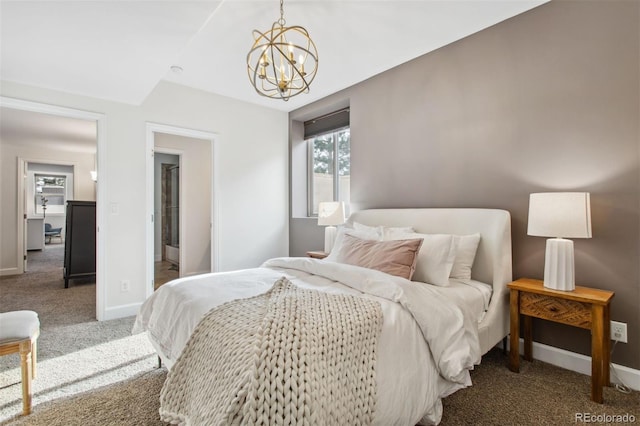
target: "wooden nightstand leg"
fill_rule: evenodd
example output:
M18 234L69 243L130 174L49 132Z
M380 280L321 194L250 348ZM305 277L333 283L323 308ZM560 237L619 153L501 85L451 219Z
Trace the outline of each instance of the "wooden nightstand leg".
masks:
M603 379L602 384L605 386L611 386L610 377L610 359L611 351L610 318L610 306L606 305L604 308L604 312L603 329L604 330L603 337Z
M604 317L603 306L594 304L592 306L592 327L591 331L592 335L592 366L591 389L591 398L594 402L601 403L603 402L602 390L604 373L603 369L604 355Z
M524 359L528 361L533 361L532 352L532 317L525 315L523 317L523 329L524 351Z
M510 342L509 365L510 370L514 372L519 372L519 326L519 291L515 290L511 290L510 295Z

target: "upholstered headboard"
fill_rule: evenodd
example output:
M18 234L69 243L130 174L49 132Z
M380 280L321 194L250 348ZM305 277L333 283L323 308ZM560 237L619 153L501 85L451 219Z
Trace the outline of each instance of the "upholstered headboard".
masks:
M348 221L360 223L371 226L412 226L416 232L428 234L440 233L445 234L464 235L480 233L481 237L472 270L472 279L493 285L493 294L487 313L479 326L481 348L484 354L509 333L509 307L507 283L512 282L511 220L509 212L504 210L468 208L407 208L405 209L375 209L363 210L352 213Z

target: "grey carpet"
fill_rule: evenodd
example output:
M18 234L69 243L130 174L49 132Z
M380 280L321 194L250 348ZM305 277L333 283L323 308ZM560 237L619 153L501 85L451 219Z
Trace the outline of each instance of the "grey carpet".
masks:
M98 323L95 319L95 288L92 284L73 285L66 293L55 271L37 276L2 279L0 299L4 311L6 299L23 308L42 310L41 358L50 360L41 362L41 376L33 383L36 387L34 413L27 417L16 417L1 424L8 425L163 425L158 416L159 395L167 370L156 368L156 360L143 335L130 337L132 318ZM610 388L604 390L605 405L590 402L590 377L536 361L532 363L522 362L520 374L511 373L506 366L507 358L500 350L492 350L472 373L473 386L445 398L442 425L574 425L576 413L588 413L592 415L634 415L636 424L640 422L640 393L624 394ZM6 416L7 412L20 413L19 383L7 387L17 389L12 401L5 403L6 388L0 389L0 415ZM47 385L52 373L45 373L47 368L58 370L52 380L74 377L57 385ZM2 358L0 377L7 368Z

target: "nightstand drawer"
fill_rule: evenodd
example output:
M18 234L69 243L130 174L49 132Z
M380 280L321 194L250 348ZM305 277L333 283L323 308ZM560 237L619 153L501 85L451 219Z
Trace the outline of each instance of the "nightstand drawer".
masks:
M571 300L561 299L551 296L525 292L520 292L520 313L526 315L571 325L587 329L591 328L592 319L591 314L591 305Z

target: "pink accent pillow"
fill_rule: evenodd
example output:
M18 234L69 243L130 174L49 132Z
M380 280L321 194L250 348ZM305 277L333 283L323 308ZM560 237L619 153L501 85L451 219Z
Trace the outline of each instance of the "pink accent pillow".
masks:
M344 234L343 240L336 257L337 262L378 270L393 275L402 277L411 280L414 273L418 254L423 241L422 239L395 240L393 241L380 241L364 240L348 234Z

